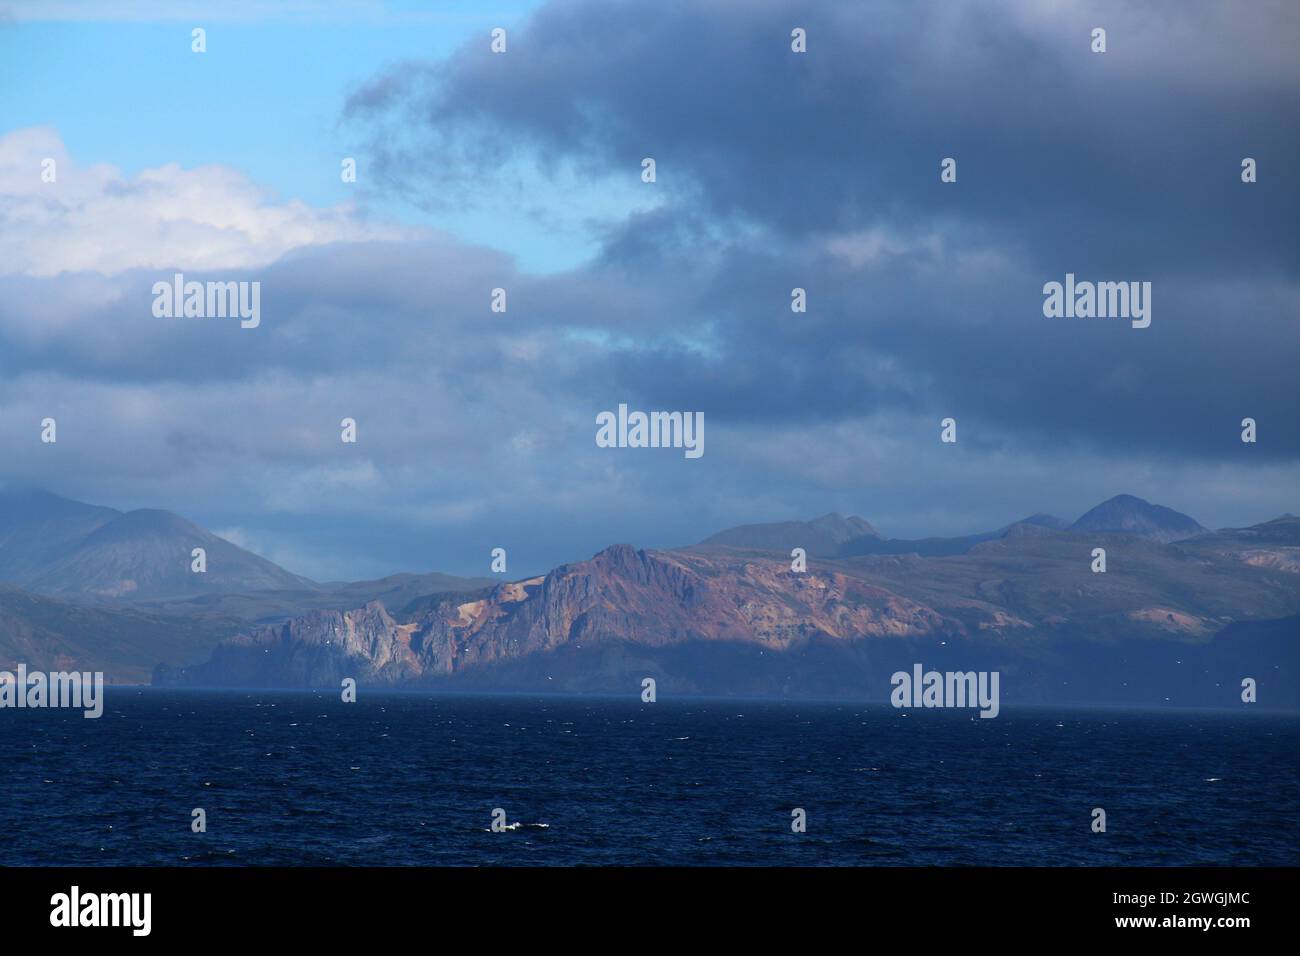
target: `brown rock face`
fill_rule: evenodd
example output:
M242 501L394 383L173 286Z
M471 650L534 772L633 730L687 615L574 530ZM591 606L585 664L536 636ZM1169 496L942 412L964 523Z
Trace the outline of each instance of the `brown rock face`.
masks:
M488 599L465 604L444 603L420 621L410 643L427 673L446 675L463 668L553 649L564 644L591 645L609 639L652 647L697 640L753 643L780 650L814 634L841 639L891 635L922 636L944 630L946 620L933 610L842 574L817 571L796 574L780 563L768 561L740 562L691 553L648 552L617 544L587 561L561 567L542 578L499 586Z
M781 554L712 547L652 552L620 544L539 577L416 602L395 617L377 601L355 611L316 611L282 625L260 628L222 643L208 663L159 676L159 682L222 686L337 687L345 676L370 685L422 684L496 690L512 689L630 693L649 675L681 693L767 694L887 697L891 672L922 660L929 666L1005 670L1016 677L1006 688L1023 700L1056 701L1064 688L1082 700L1159 700L1180 693L1195 701L1219 701L1225 659L1233 671L1290 673L1297 652L1286 619L1300 613L1300 591L1284 562L1241 561L1243 546L1262 552L1296 547L1300 526L1201 536L1182 545L1098 534L1081 543L1077 536L1053 531L986 541L957 556L884 555L813 561L799 574ZM1105 575L1091 573L1089 547L1106 545L1113 565ZM1219 635L1234 621L1262 623L1256 627Z
M244 686L330 686L349 676L370 684L391 684L447 677L561 649L588 650L607 644L635 645L650 649L697 642L749 645L781 652L815 637L842 642L881 637L919 637L966 632L965 624L854 576L814 567L796 575L785 562L694 552L652 552L616 544L584 562L562 566L542 577L499 585L480 600L444 600L413 623L399 624L378 601L356 611L314 611L285 624L258 629L223 642L208 663L189 670L189 681Z
M421 666L409 645L413 625L399 625L377 601L353 611L313 611L282 625L265 627L232 638L217 647L210 662L195 669L211 684L240 686L337 686L345 676L370 684L394 684L421 677Z

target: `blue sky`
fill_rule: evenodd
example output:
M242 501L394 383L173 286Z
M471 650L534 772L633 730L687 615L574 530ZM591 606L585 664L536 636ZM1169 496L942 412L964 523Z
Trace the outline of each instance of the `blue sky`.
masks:
M1289 167L1300 148L1300 27L1291 4L1260 2L1247 18L1218 3L690 2L646 5L587 0L484 4L0 3L0 448L0 479L119 508L169 507L298 572L321 579L362 578L411 569L483 574L491 547L507 547L512 575L538 572L620 541L653 548L688 543L733 524L855 512L898 538L983 531L1038 511L1073 518L1110 495L1128 492L1187 512L1208 526L1241 526L1299 509L1300 195ZM153 318L150 287L179 270L194 278L261 282L262 326ZM596 448L594 416L625 401L634 408L705 412L707 453L695 461L670 451ZM1153 324L1044 318L1041 287L1070 273L1097 281L1151 281ZM57 416L59 443L40 445L35 422ZM342 417L359 421L358 444L338 442ZM1256 417L1261 441L1242 445L1239 421ZM958 419L958 444L938 442L940 420ZM510 33L505 56L487 50L494 26ZM940 159L958 158L958 182L940 183ZM794 25L808 29L808 54L790 52ZM208 53L190 52L191 27L206 27ZM507 314L487 309L495 287L509 289ZM342 157L357 158L359 182L340 182ZM1243 156L1258 160L1259 182L1239 181ZM794 286L808 289L808 313L789 311ZM1088 49L1094 26L1109 30L1105 55ZM641 182L642 157L656 157L658 182ZM38 178L43 159L58 159L57 183Z
M357 187L342 183L338 174L341 157L356 157L364 180L366 156L341 120L339 108L351 91L383 70L408 61L442 58L500 26L511 32L537 3L501 0L489 3L304 4L296 16L291 5L195 5L10 3L11 25L0 29L0 113L7 127L53 126L79 161L112 163L129 175L167 162L189 167L217 163L235 167L282 196L324 206L356 197ZM448 207L432 213L394 196L371 196L374 212L395 220L438 226L477 243L490 241L518 255L524 267L545 271L572 265L595 252L596 240L576 221L560 237L510 201L480 202L474 208ZM585 208L617 214L636 204L632 191L596 186L584 192ZM190 51L190 32L196 25L208 30L208 50L200 57ZM153 13L171 13L171 19L153 21Z

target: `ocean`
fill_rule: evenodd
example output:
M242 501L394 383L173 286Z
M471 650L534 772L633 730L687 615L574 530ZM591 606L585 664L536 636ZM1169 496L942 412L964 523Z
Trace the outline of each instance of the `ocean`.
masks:
M0 865L774 865L1300 865L1300 717L1260 712L1068 710L1004 707L997 719L979 719L973 711L900 711L881 704L705 699L664 700L389 693L361 690L357 703L344 704L337 693L172 691L111 686L100 720L66 710L5 710L0 722ZM204 809L206 833L191 832L194 808ZM1106 832L1093 832L1093 808L1105 809ZM804 810L806 833L792 832L794 809ZM492 831L495 809L507 828Z

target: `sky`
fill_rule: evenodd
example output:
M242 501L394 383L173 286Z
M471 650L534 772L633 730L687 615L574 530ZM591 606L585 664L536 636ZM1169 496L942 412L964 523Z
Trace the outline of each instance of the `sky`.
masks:
M428 3L49 3L0 3L0 481L121 508L167 507L299 573L327 581L411 571L485 574L493 547L506 547L512 578L587 557L611 543L676 547L736 524L857 513L893 538L979 532L1040 511L1072 519L1112 494L1129 493L1187 512L1209 527L1242 526L1300 510L1300 193L1293 168L1300 151L1300 9L1291 3L1117 2L612 2L606 0ZM179 271L191 280L260 282L262 323L154 316L152 286ZM596 446L596 415L619 407L704 413L706 453ZM1044 316L1043 286L1070 273L1083 280L1151 282L1151 323ZM1240 441L1243 417L1257 420L1258 442ZM956 419L957 442L940 442L941 420ZM43 418L57 420L57 443L40 441ZM340 441L341 419L357 421L357 442ZM1257 182L1241 182L1242 158L1256 160ZM791 51L793 28L806 30L807 53ZM791 311L793 288L806 289L807 312ZM491 52L492 29L506 30L506 52ZM206 53L191 51L193 28L206 30ZM508 293L505 313L490 310L494 288ZM956 182L940 180L944 158L956 159ZM339 176L344 158L356 160L356 183ZM1106 29L1107 51L1092 52L1095 27Z

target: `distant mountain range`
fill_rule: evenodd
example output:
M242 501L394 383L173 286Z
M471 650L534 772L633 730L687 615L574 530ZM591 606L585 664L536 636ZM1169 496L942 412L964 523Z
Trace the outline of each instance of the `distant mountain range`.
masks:
M319 586L217 536L171 512L145 508L127 512L85 504L40 491L0 495L0 579L44 594L140 600L237 591L282 590L315 590ZM191 572L192 549L205 548L208 570L203 574Z
M1046 514L1035 514L998 529L964 536L915 539L887 539L862 518L829 514L809 522L794 521L740 526L720 532L706 539L702 545L788 552L797 546L803 548L809 556L829 558L873 554L915 554L930 556L965 553L977 544L1015 534L1033 533L1038 528L1060 531L1131 534L1150 540L1170 542L1206 533L1207 529L1188 516L1130 495L1119 495L1093 508L1074 523Z
M297 576L166 511L117 512L44 494L0 496L0 577L13 583L0 588L0 662L101 669L120 680L191 686L336 687L347 676L366 686L634 693L644 676L656 677L661 692L887 698L889 674L919 661L932 668L1000 669L1005 701L1236 705L1241 676L1257 678L1263 705L1300 709L1300 519L1288 516L1248 528L1209 532L1187 515L1122 494L1070 523L1038 514L990 532L954 538L886 539L863 518L838 516L731 528L686 548L647 551L620 544L544 575L513 582L408 574L367 582L322 584ZM190 550L208 549L207 575L190 571ZM810 555L806 573L792 570L790 552L798 547ZM1095 546L1107 549L1106 573L1090 570Z
M351 608L379 599L398 609L419 597L494 585L488 578L462 578L436 573L395 575L375 581L322 584L292 573L171 512L151 509L124 512L67 499L44 491L0 492L0 670L21 661L35 667L73 666L103 670L110 681L147 682L156 664L187 664L207 656L218 641L258 622L287 619L314 608ZM205 549L207 570L198 574L191 569L193 548Z
M830 515L812 521L743 526L713 535L697 546L657 552L617 544L582 562L480 592L430 597L399 610L376 603L346 611L318 611L287 623L250 630L221 645L208 662L192 668L159 670L157 682L210 686L337 686L345 676L370 685L630 693L648 675L670 692L887 698L889 674L919 661L938 668L999 669L1007 701L1209 705L1239 705L1240 677L1253 676L1269 689L1271 707L1300 707L1300 519L1283 518L1247 529L1207 532L1185 515L1121 495L1070 524L1041 514L982 535L905 542L882 538L865 519ZM791 571L790 551L799 546L813 556L806 573ZM1107 549L1108 570L1091 572L1092 548Z

